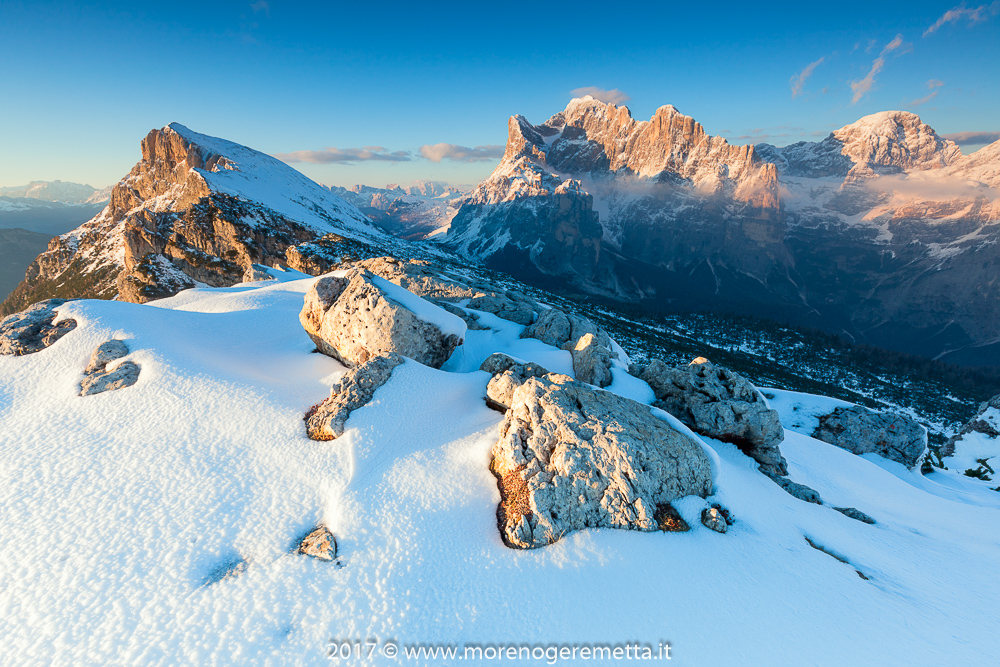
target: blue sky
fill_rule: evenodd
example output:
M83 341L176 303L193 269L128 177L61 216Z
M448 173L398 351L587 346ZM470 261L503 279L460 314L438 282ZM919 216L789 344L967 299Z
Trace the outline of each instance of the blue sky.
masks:
M256 0L252 2L86 3L0 1L0 186L59 179L103 186L118 181L139 158L139 141L151 129L173 121L271 153L306 159L293 165L318 182L338 185L404 183L424 178L472 185L490 173L510 115L521 113L537 124L564 107L575 89L593 87L624 99L637 119L648 118L660 105L671 104L734 143L813 141L866 114L887 109L913 110L941 134L1000 131L1000 1L902 3L842 2L824 4L694 3L311 3Z

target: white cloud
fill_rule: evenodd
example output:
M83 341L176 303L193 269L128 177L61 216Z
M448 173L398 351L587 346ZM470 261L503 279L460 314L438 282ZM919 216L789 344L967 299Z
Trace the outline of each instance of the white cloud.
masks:
M942 135L943 138L948 139L961 146L987 144L1000 141L1000 132L976 131L966 131Z
M472 147L467 147L446 143L440 143L432 145L424 145L420 147L420 154L425 158L433 162L439 162L446 160L461 162L470 162L494 160L503 156L506 147L499 145L487 145Z
M921 98L911 101L908 106L913 107L917 107L922 105L928 102L936 97L939 91L934 91Z
M375 146L363 148L350 148L342 149L331 147L320 150L307 150L276 154L273 156L287 163L346 164L351 164L363 161L378 161L399 162L410 161L412 158L410 153L406 151L387 152L384 148Z
M875 78L885 65L885 56L894 51L899 51L898 55L909 52L912 45L904 42L901 34L897 34L897 36L884 47L877 58L873 61L871 69L866 76L862 79L850 82L850 86L853 93L852 100L852 104L856 104L861 99L871 90L875 82Z
M812 74L816 67L823 63L827 57L824 56L806 66L800 73L791 78L790 83L792 94L792 99L801 94L805 83Z
M1000 0L996 0L990 4L984 4L974 8L967 8L962 5L957 6L947 11L932 25L927 28L923 34L923 37L927 37L948 23L957 22L967 20L969 26L985 21L994 16L1000 13Z
M626 93L618 89L607 90L595 87L581 87L571 91L571 95L575 98L580 98L588 95L598 100L606 103L621 104L631 99Z
M943 81L935 79L929 79L926 84L927 88L932 90L936 88L941 87L945 85Z

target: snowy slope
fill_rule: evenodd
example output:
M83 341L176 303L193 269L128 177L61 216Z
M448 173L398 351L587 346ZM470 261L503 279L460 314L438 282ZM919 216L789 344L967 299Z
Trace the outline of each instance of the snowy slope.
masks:
M397 664L409 643L539 644L606 643L671 644L671 658L680 665L874 665L989 664L995 659L1000 538L992 529L1000 516L1000 495L945 472L925 477L894 464L857 456L789 430L782 445L793 479L816 488L831 505L856 507L877 519L873 527L795 499L770 481L733 445L704 440L718 454L714 500L729 508L737 521L724 536L704 528L697 518L706 501L691 497L676 504L693 529L688 534L585 530L537 551L514 551L503 546L496 528L497 486L487 467L501 417L482 402L488 374L473 369L495 350L565 372L573 370L568 352L517 337L522 327L482 313L488 331L473 331L442 371L406 362L367 406L351 414L346 435L331 443L307 440L301 418L345 369L317 353L297 320L311 278L287 271L279 281L189 291L146 305L89 300L66 303L59 314L76 319L79 327L49 349L23 358L0 357L0 578L0 660L5 664L326 664L330 638L380 642L371 664ZM94 396L75 395L91 350L111 337L125 339L142 368L138 385ZM340 541L340 566L289 553L299 538L324 519ZM639 397L644 393L618 367L613 388ZM398 642L401 656L391 660L381 653L387 641ZM815 410L806 394L784 402ZM459 661L414 659L412 664L447 664ZM846 561L810 547L805 538Z
M211 191L231 195L259 203L283 215L326 232L362 231L368 233L376 232L368 219L350 204L279 160L237 143L195 132L178 123L171 123L162 130L175 133L209 154L226 158L210 170L196 169Z

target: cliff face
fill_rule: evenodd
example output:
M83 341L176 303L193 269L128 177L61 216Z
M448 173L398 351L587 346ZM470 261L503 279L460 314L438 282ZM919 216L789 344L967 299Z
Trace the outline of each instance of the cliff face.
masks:
M52 240L47 250L31 264L23 281L0 308L3 313L14 312L35 301L53 296L111 298L140 302L164 297L200 283L222 287L240 282L251 264L285 264L308 273L325 271L338 259L338 247L379 241L384 238L359 210L275 159L240 145L193 132L176 123L150 132L141 144L142 159L112 190L109 204L100 214L77 229Z
M767 280L775 265L784 266L790 261L782 243L784 229L775 165L761 161L752 146L730 146L724 139L707 135L701 125L670 106L660 108L649 121L634 121L628 109L589 98L573 100L566 109L537 127L518 115L509 120L506 153L493 174L474 191L452 221L446 244L504 269L506 264L529 262L534 269L595 293L633 300L647 296L654 289L635 280L629 268L616 266L621 255L656 266L673 267L708 258L733 270Z

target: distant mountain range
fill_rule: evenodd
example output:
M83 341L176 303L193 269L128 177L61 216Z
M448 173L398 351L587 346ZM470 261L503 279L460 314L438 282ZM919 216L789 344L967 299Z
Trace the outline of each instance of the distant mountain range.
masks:
M57 181L49 182L35 181L23 186L0 187L0 300L5 299L23 278L25 271L37 255L45 250L48 242L52 237L70 231L92 217L104 207L110 197L110 188L99 190L87 185Z
M398 237L410 240L434 237L447 231L450 221L457 212L457 207L468 193L444 183L425 181L404 188L394 184L379 188L363 185L356 185L351 188L331 186L331 191L356 206L384 230Z
M33 181L23 186L12 186L0 187L0 197L19 198L71 204L98 204L107 202L110 197L111 187L97 189L87 185L56 180L51 182L43 181Z
M634 121L628 109L584 97L536 127L519 115L509 119L507 150L496 170L458 207L443 244L531 283L583 297L604 299L648 310L713 310L756 315L839 333L857 341L963 364L1000 364L1000 225L1000 141L967 156L910 112L880 112L836 131L821 142L787 145L732 146L671 106L660 107L649 121Z

